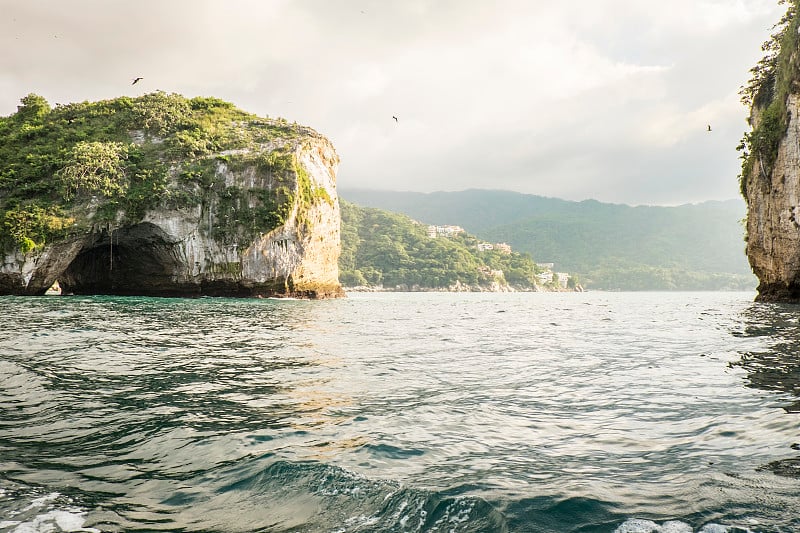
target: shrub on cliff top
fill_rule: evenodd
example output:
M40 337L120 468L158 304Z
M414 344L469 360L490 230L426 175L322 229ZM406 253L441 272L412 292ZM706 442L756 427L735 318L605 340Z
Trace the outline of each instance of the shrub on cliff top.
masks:
M60 180L65 199L69 200L78 194L83 193L93 194L98 193L109 198L120 195L124 195L128 187L125 170L125 164L128 154L129 146L118 142L91 142L81 141L74 145L67 157L64 165L55 175Z
M794 82L798 79L800 60L796 51L798 43L798 21L796 15L800 4L800 0L779 0L779 4L789 3L789 7L783 17L774 27L775 31L762 46L765 55L751 70L751 77L747 84L741 88L740 93L744 104L761 111L759 121L751 132L745 134L737 150L741 151L742 169L739 177L741 194L747 199L747 183L751 180L753 171L764 178L770 174L777 155L780 142L785 134L788 123L786 103Z

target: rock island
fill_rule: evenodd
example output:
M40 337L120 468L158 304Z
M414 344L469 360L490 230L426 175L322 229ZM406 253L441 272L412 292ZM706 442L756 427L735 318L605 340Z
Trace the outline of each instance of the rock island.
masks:
M180 95L157 92L139 97L51 106L43 97L32 94L23 98L16 114L0 118L0 295L41 295L57 282L64 293L161 296L301 297L318 298L342 296L337 263L340 250L340 215L335 183L339 159L331 143L312 129L280 119L257 117L217 98L186 98Z

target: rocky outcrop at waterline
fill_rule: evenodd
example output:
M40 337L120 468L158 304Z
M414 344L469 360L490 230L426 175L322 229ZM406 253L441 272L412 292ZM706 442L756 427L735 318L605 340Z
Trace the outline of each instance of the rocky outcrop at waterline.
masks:
M52 107L35 94L24 98L16 114L0 119L0 294L41 295L57 280L64 293L169 296L288 296L318 298L344 295L338 280L340 216L335 181L338 158L331 142L309 128L274 119L256 117L218 99L152 93L146 96Z
M763 301L800 302L800 61L797 17L798 1L793 0L786 15L779 24L779 30L765 46L768 55L752 70L753 78L742 92L744 101L751 106L750 123L753 130L746 135L740 147L743 152L743 165L740 180L741 189L748 206L746 229L747 239L747 256L759 282L757 299Z

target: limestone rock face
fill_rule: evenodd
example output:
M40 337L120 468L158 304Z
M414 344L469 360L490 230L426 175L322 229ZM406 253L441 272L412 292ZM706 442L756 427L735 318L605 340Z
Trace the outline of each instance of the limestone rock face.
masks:
M95 197L71 207L77 228L67 235L28 252L8 249L0 261L0 294L41 295L57 280L65 294L100 294L170 296L297 297L318 298L342 296L337 265L340 247L340 215L335 183L338 157L330 141L305 127L297 135L243 150L204 154L201 159L210 169L206 182L186 182L175 168L171 172L169 194L190 196L194 201L164 202L133 218L123 210L99 223L96 213L103 201ZM265 229L261 219L269 214L264 198L279 198L273 207L281 214ZM258 162L278 153L284 164L279 170L265 172ZM145 142L144 132L131 132L133 146Z
M751 71L752 78L741 90L743 101L751 106L750 121L753 130L746 134L739 149L743 149L743 162L740 186L748 206L747 231L747 254L754 272L759 279L758 300L800 303L800 190L800 16L800 0L789 0L786 13L776 26L777 30L762 47L766 54Z
M761 160L755 159L746 183L746 198L748 206L747 229L747 255L754 272L759 279L758 300L766 301L800 302L800 96L793 94L787 98L788 127L785 135L780 142L775 161L771 169L767 169ZM753 121L756 125L760 119L758 110L754 108Z

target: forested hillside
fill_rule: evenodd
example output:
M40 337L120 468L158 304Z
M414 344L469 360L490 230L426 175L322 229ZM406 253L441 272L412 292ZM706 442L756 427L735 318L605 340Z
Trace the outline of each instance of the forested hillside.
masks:
M342 250L340 258L340 282L346 286L381 286L392 289L399 286L409 289L447 289L457 285L486 290L501 290L510 286L517 290L533 290L536 284L535 275L543 270L538 268L528 254L502 252L495 250L478 251L479 239L466 233L445 237L431 238L428 234L428 227L406 216L373 208L365 208L341 200L342 230Z
M741 201L711 202L673 207L618 205L593 201L573 202L505 191L475 190L456 192L421 193L351 190L341 192L345 199L361 204L403 213L423 222L435 224L458 224L481 239L508 242L515 250L527 252L539 263L553 262L557 270L577 273L588 288L619 290L749 290L757 284L745 257L741 221L746 209Z

